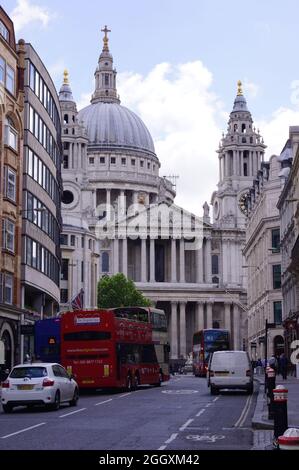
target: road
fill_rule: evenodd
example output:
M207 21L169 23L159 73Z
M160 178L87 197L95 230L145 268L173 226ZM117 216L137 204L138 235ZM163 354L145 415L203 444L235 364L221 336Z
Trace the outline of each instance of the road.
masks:
M251 419L256 401L256 393L250 396L243 392L223 392L216 396L211 396L205 379L187 376L176 376L160 387L144 387L133 393L109 393L99 391L82 395L76 408L65 405L57 411L47 411L42 408L31 410L24 408L15 408L12 414L0 413L0 450L100 450L184 450L197 451L203 449L215 450L220 449L250 449L252 445Z

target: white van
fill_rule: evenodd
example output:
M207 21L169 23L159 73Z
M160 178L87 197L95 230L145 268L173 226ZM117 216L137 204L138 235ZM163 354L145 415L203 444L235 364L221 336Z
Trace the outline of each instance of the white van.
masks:
M210 358L207 375L208 386L210 386L211 394L214 395L219 392L220 389L241 389L246 390L249 394L253 394L253 373L251 363L247 352L241 351L215 351Z

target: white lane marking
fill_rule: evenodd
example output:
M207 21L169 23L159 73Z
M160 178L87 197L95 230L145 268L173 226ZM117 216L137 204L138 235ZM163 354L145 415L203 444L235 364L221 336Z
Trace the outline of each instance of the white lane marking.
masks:
M162 393L169 394L173 394L177 395L184 394L188 394L186 395L198 393L198 390L190 390L186 389L178 390L174 389L172 390L168 390L162 391Z
M39 424L26 428L23 429L18 431L1 437L1 439L5 439L19 434L36 428L46 424L47 423L39 423Z
M188 427L190 423L194 421L194 419L190 419L178 430L183 431Z
M169 444L170 443L174 440L175 440L178 435L178 433L175 433L171 435L169 439L165 441L165 444Z
M166 446L160 446L162 447L158 448L158 450L162 450L166 449Z
M219 396L215 398L214 397L213 402L216 402L220 397Z
M205 409L201 409L196 415L196 417L198 417L206 411Z
M252 401L253 399L253 393L250 397L248 405L247 410L244 415L242 420L239 426L240 427L242 427L246 421L247 418L250 410Z
M131 395L130 391L129 393L128 393L121 395L118 397L116 398L121 398L125 397L129 395Z
M212 404L213 403L209 403L205 405L206 408L210 407Z
M241 423L242 423L245 416L247 416L248 410L249 410L253 394L247 398L245 405L239 418L235 424L234 423L234 427L240 427Z
M60 415L59 418L63 418L69 416L80 412L86 410L86 408L81 408L81 409L67 413L63 415Z
M112 399L108 399L108 400L103 401L96 404L93 406L98 406L112 401Z

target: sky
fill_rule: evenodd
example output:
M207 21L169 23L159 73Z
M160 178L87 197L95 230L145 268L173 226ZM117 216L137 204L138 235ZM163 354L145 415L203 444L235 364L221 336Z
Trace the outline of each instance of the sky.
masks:
M249 110L267 145L266 160L273 154L279 154L288 136L290 125L299 125L299 70L297 56L297 37L299 6L298 0L253 0L246 2L230 0L107 0L5 0L0 3L14 20L17 39L23 38L32 44L49 70L58 89L61 85L64 67L69 70L72 90L79 109L88 105L94 86L94 73L102 46L102 29L106 23L111 31L109 45L118 72L117 85L122 104L138 114L151 132L161 164L160 176L178 175L176 203L201 216L204 201L210 202L212 192L217 189L218 175L218 158L216 153L222 133L226 131L228 118L236 95L237 81L241 78Z

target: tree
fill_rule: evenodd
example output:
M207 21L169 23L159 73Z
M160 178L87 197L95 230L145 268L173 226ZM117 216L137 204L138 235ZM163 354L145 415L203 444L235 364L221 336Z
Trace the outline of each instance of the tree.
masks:
M133 281L126 278L124 274L119 273L111 277L107 276L102 277L98 283L97 290L98 308L112 308L134 306L151 306L151 301L144 296L136 287Z

